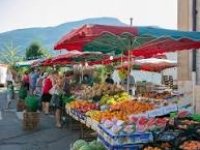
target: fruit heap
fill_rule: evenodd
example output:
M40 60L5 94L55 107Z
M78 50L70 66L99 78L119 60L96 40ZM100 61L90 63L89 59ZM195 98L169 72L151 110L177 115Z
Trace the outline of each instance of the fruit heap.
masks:
M89 143L81 139L76 141L75 141L72 147L72 150L106 150L106 149L103 144L98 141L95 140L90 142Z
M137 117L139 118L135 118L134 122L129 122L121 120L115 119L109 120L105 120L101 122L101 126L109 130L110 130L111 133L118 134L122 133L121 134L125 133L130 134L137 132L147 132L156 130L161 129L161 130L165 128L168 120L164 118L150 118L150 119L143 117Z
M145 97L157 99L165 99L171 96L171 93L167 91L165 91L161 93L159 93L154 91L152 92L148 92L143 94L143 97Z
M180 149L185 150L199 150L200 148L200 141L190 140L192 141L185 141L180 147Z
M151 104L140 102L128 100L129 101L123 101L111 106L111 111L121 111L126 113L127 115L136 114L142 113L153 109L155 107Z
M88 111L98 109L98 106L94 103L89 102L84 100L77 100L73 101L67 105L72 109L75 109L83 113L86 113Z
M164 129L165 128L168 121L168 119L164 118L154 118L138 117L129 117L129 123L134 124L135 124L136 128L137 131L140 132L148 131L152 131L156 129L156 130L160 129Z
M92 111L88 111L86 114L86 115L99 122L102 120L113 120L111 119L115 118L119 120L123 120L127 121L128 119L127 115L123 112L121 111L116 111L112 112L107 110L108 111L104 111L90 110Z
M110 120L114 118L121 120L127 121L128 120L128 116L132 114L137 114L145 112L154 108L152 104L143 103L134 101L126 100L128 101L123 101L111 106L110 110L102 111L90 111L85 114L89 116L93 119L97 121L106 120L106 119Z
M129 100L130 99L130 95L126 92L120 92L122 93L118 93L112 96L108 95L104 95L101 99L99 103L101 105L106 105L104 104L109 105L113 105L118 103L119 102L126 101L124 100Z
M120 92L124 91L122 87L118 85L114 84L113 85L109 84L94 84L94 86L90 87L92 86L83 86L83 90L82 91L83 95L82 98L85 99L91 99L96 96L110 95L114 95Z

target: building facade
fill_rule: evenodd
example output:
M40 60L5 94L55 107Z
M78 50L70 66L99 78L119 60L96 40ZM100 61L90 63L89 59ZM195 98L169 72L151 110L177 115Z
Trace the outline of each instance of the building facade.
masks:
M200 50L196 50L194 51L188 51L178 52L177 58L178 60L178 71L177 73L178 77L178 81L181 88L184 89L186 93L191 94L191 97L193 101L195 111L199 113L200 113ZM179 30L188 31L200 31L200 0L178 0L178 28Z

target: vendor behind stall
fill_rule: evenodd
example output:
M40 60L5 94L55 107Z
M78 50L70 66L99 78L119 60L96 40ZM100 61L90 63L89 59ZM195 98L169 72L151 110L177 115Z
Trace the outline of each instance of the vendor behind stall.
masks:
M82 82L82 84L85 84L91 86L93 85L93 81L91 77L87 74L84 74Z
M106 79L105 82L109 84L114 84L114 80L112 79L110 74L108 74Z
M71 96L71 82L73 74L73 73L71 70L70 72L66 72L64 75L63 84L63 91L66 96Z

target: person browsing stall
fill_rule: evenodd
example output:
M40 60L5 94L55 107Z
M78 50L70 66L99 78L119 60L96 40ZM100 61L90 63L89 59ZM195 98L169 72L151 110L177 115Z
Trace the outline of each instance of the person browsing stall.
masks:
M114 80L112 79L110 74L108 74L106 79L105 82L109 84L114 84Z
M93 80L92 82L91 76L90 78L88 74L84 74L82 84L84 84L92 86L93 84Z

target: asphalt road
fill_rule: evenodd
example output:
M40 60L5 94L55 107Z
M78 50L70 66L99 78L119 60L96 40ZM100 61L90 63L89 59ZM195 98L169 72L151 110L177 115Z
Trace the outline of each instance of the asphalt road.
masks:
M18 112L16 112L16 100L13 100L8 110L5 109L6 103L6 93L4 92L0 92L0 145L0 150L69 150L72 143L79 138L79 131L70 130L70 129L66 127L59 129L55 127L55 122L53 117L44 115L41 112L40 117L40 121L39 125L37 129L32 131L27 131L23 130L22 125L22 120L20 120L18 116Z

